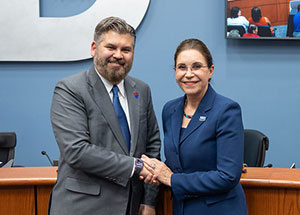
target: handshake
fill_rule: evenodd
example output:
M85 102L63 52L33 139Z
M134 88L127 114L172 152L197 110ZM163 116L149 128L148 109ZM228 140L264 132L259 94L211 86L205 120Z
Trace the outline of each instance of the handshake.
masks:
M146 156L147 155L142 155L141 159L142 159L144 164L143 168L140 173L139 176L141 180L145 180L143 181L148 184L152 184L157 186L161 184L161 183L167 185L167 186L171 186L171 177L173 173L164 163L154 158L152 159Z

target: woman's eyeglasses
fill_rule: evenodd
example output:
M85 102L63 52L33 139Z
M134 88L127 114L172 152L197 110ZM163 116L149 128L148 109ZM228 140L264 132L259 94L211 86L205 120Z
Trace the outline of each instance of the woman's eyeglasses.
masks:
M198 71L202 69L203 68L208 68L208 66L205 66L199 63L195 63L190 66L188 66L184 64L180 64L175 67L176 70L184 72L187 72L190 67L191 72L192 71Z

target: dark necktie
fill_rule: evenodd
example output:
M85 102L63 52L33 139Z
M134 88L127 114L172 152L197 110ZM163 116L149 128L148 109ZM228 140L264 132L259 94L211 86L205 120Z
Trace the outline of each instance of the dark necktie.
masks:
M120 103L118 93L119 90L117 86L115 84L113 87L113 104L116 114L118 118L123 135L126 142L127 143L128 151L130 151L130 138L131 140L129 128L126 116L124 111Z

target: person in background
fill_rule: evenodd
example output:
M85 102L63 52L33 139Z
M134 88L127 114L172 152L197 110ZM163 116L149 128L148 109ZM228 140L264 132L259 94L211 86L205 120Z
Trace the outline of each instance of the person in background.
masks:
M249 21L243 16L242 17L240 8L235 6L231 8L230 16L231 17L227 18L227 25L241 25L245 28L245 32L247 32L247 29L249 25Z
M259 35L257 35L258 31L258 27L256 25L250 24L248 29L248 33L243 34L243 37L259 37Z
M155 201L158 189L153 185L144 184L140 177L149 183L154 176L143 166L143 162L140 158L142 154L159 159L161 142L156 118L153 108L150 89L148 85L138 79L128 76L133 60L136 34L134 28L118 17L109 17L104 19L95 27L94 40L91 44L91 54L93 58L93 64L90 69L66 78L58 82L55 88L51 108L51 120L54 133L60 152L57 181L53 189L50 207L50 215L120 215L155 214Z
M262 16L262 14L260 8L256 7L253 7L251 11L251 17L248 19L250 24L259 25L268 25L270 28L272 35L274 35L274 31L272 27L271 27L272 25L270 21L267 17Z
M233 29L229 32L227 32L227 37L230 38L240 38L241 37L239 33L239 30L235 29Z
M214 70L213 60L210 52L205 44L197 39L188 39L181 42L176 50L174 58L175 75L177 83L184 93L182 97L169 101L165 104L162 114L164 137L164 150L166 159L165 164L156 159L151 159L143 155L142 158L147 169L152 172L157 180L171 188L173 196L173 215L192 215L196 214L207 215L247 215L247 207L244 193L240 181L243 165L244 141L244 132L240 107L238 103L217 93L212 87L210 83Z
M297 12L298 10L297 14L295 14L293 21L294 29L293 36L296 37L300 37L300 3L297 7Z

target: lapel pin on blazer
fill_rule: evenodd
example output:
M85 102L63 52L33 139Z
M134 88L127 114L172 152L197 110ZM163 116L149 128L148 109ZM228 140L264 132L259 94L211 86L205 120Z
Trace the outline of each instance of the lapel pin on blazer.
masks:
M206 120L206 116L200 116L199 119L199 121L205 121Z
M134 95L136 99L139 97L139 93L138 92L134 92Z

